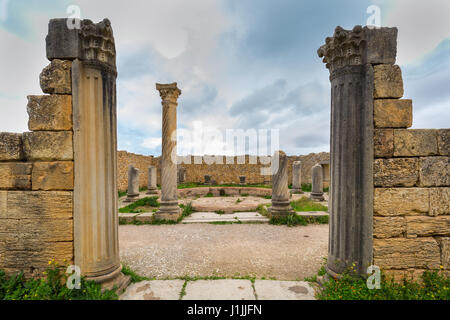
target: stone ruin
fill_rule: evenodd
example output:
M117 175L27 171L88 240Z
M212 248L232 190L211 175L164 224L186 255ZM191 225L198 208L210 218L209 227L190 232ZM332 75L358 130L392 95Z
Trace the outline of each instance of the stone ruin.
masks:
M119 258L117 200L116 72L114 39L110 22L106 19L97 24L83 19L80 30L67 28L67 19L52 19L49 24L47 40L47 57L51 62L41 75L41 87L46 95L28 97L29 131L22 134L0 133L0 267L10 273L23 270L29 275L41 275L50 259L78 265L87 278L103 284L106 288L127 286L129 279L122 274ZM370 29L357 26L352 31L336 27L335 34L317 51L330 71L331 91L330 230L327 274L337 277L355 263L357 274L366 275L367 266L377 265L386 273L397 277L407 275L416 276L426 270L442 268L448 275L450 267L450 130L412 130L412 100L403 100L403 86L400 68L395 65L397 28ZM161 166L161 207L156 218L175 220L180 216L177 198L177 164L170 158L177 142L168 138L175 129L177 100L181 92L175 84L157 85L162 99L163 113L163 148ZM279 168L272 178L272 215L290 214L288 182L290 166L285 153L279 152ZM317 167L318 176L324 173Z

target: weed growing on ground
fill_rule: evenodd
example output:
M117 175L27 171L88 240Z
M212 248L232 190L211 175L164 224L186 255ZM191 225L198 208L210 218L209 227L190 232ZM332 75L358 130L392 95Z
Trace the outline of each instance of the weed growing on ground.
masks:
M160 205L158 201L157 202L158 196L153 196L155 197L147 197L140 199L129 205L119 209L120 214L121 213L141 213L145 211L141 209L137 208L145 206L155 207L159 207Z
M321 211L327 212L329 208L319 203L313 201L306 197L301 197L300 199L291 202L291 207L297 212Z
M65 271L66 267L58 266L53 260L48 262L50 266L44 273L45 277L40 279L34 278L30 279L26 279L23 273L18 273L11 276L7 276L4 271L0 270L0 300L117 300L118 296L115 292L115 288L112 290L102 290L101 285L91 281L87 281L83 276L80 280L80 289L67 289L66 282L69 276Z
M143 281L151 280L152 279L142 276L138 275L135 271L131 269L128 265L124 264L123 263L122 273L128 276L130 276L132 284L133 283L135 283Z

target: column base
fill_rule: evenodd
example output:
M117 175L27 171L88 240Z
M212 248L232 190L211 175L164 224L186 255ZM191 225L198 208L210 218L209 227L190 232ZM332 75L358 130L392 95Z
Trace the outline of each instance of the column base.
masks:
M310 198L311 200L316 201L324 201L325 199L323 195L323 193L311 193Z
M133 202L139 199L139 194L135 195L127 195L127 198L123 201L126 202Z
M148 189L147 193L146 194L150 195L154 195L158 194L158 190L156 189Z
M294 188L290 190L291 194L304 194L303 190L301 189Z
M177 200L173 201L161 201L161 205L159 210L154 214L154 219L157 220L163 220L176 221L180 218L182 213Z
M116 286L116 293L119 295L126 289L131 282L131 277L127 276L122 273L122 264L117 269L106 275L99 276L93 277L86 277L86 280L95 282L100 284L103 290L112 290Z
M290 204L289 200L285 201L276 201L272 200L272 206L268 210L272 217L282 217L290 215L295 213Z

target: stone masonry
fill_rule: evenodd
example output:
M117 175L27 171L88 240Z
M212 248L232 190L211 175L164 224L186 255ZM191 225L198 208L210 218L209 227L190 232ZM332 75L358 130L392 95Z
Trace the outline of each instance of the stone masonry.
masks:
M331 163L330 218L330 238L327 270L330 275L337 276L346 270L350 263L356 263L358 273L365 275L367 266L371 264L380 267L385 274L399 280L406 276L416 278L426 270L442 269L446 274L450 274L449 256L450 230L450 129L408 129L412 124L412 100L402 99L404 92L401 69L395 63L397 51L397 28L370 28L357 26L352 31L337 27L335 33L318 52L329 68L332 87ZM342 96L342 90L348 94Z

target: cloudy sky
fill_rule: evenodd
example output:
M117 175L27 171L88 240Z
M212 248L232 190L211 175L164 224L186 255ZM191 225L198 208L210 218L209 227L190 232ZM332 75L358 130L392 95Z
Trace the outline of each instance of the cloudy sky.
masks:
M179 99L178 128L192 129L197 120L205 127L219 130L234 129L279 129L280 148L290 154L304 154L329 150L330 103L328 73L316 52L327 36L331 36L337 24L349 30L356 24L365 25L369 16L366 9L373 4L381 8L381 26L397 26L399 30L397 63L402 67L406 91L404 97L414 99L414 128L450 128L450 122L450 0L325 0L315 1L293 0L82 0L77 1L55 0L0 0L0 131L20 132L27 131L26 95L41 94L38 75L48 63L45 57L45 39L49 18L68 17L67 8L76 4L81 10L81 18L87 18L97 22L107 17L111 20L115 35L119 76L117 81L118 107L118 133L119 149L142 154L161 154L161 102L154 83L177 82L183 93ZM221 143L208 143L201 152L206 154L223 153Z

